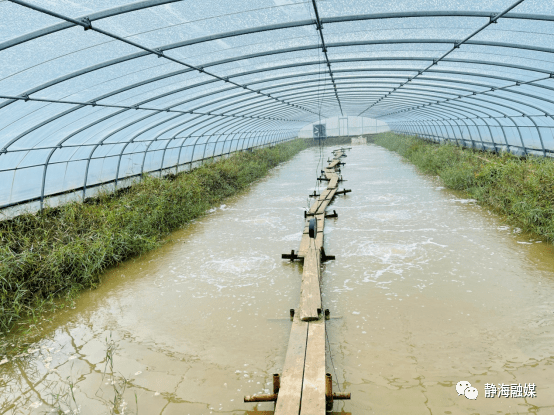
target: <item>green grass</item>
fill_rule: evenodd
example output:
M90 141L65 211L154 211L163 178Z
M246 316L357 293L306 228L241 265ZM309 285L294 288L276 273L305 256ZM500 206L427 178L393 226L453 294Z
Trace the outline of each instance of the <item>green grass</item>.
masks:
M333 137L328 137L320 141L321 140L311 138L305 139L307 144L310 146L319 146L320 144L323 146L330 146L347 145L351 145L351 137L341 136L337 136Z
M392 133L384 133L375 137L375 144L396 152L403 156L425 173L439 176L446 187L451 189L465 192L468 196L492 208L497 212L507 216L509 222L527 231L545 237L549 242L554 242L554 161L549 158L536 157L518 158L508 153L496 154L459 147L452 144L435 144L415 137L403 136Z
M201 215L224 199L248 187L251 183L267 174L271 168L291 158L307 146L304 140L296 140L273 147L233 154L230 158L206 164L191 171L162 179L144 176L142 182L115 194L105 194L82 203L72 203L56 208L47 208L42 213L26 214L0 223L0 331L9 331L17 321L23 318L32 320L41 314L47 306L55 306L57 298L73 296L83 289L97 286L102 271L125 260L160 246L164 237Z

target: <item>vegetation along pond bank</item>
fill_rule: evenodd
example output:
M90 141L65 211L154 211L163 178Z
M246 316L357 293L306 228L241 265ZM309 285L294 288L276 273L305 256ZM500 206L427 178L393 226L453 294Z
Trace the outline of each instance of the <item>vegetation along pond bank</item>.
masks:
M554 241L554 162L551 158L534 157L520 158L507 153L498 154L459 147L453 144L437 144L412 136L404 136L388 132L374 136L374 143L400 154L426 173L439 176L445 186L451 189L465 192L468 196L506 216L509 222L525 231L545 237L550 242Z
M246 188L253 182L267 174L271 168L291 158L308 145L304 140L298 139L269 148L234 154L227 158L203 165L193 170L162 178L156 178L146 175L141 182L128 188L79 203L71 203L55 208L47 208L42 213L26 214L0 223L0 332L8 332L20 318L33 319L48 307L53 307L57 298L73 296L83 289L93 287L99 283L100 274L109 267L159 246L169 233L201 215L224 199Z

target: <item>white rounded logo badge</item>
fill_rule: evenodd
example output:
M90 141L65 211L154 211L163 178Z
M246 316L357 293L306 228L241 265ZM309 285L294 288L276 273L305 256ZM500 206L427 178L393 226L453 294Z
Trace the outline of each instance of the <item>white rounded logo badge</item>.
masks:
M461 381L456 384L456 390L458 394L458 396L463 395L468 399L471 400L475 400L478 396L478 390L474 387L472 387L470 383L467 381Z

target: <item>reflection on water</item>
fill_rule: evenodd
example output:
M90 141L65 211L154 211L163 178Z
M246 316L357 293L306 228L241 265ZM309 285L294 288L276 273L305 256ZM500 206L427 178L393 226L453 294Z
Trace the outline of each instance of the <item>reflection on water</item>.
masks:
M343 173L353 193L338 198L333 206L340 218L326 221L326 252L338 256L336 261L324 264L323 283L324 304L337 319L327 320L333 365L327 368L340 383L335 388L352 392L352 401L336 402L334 411L361 413L548 413L554 412L554 254L552 247L509 227L475 203L446 190L386 150L371 145L357 147L349 153ZM0 390L0 410L4 413L42 413L55 412L108 413L114 410L114 388L121 388L123 377L129 381L115 412L138 413L242 413L253 410L272 410L273 404L244 404L242 396L270 390L273 373L282 371L290 327L287 310L297 307L300 284L300 264L280 260L280 255L298 247L308 195L314 187L319 157L317 149L308 149L255 185L249 192L233 199L174 235L163 248L108 271L100 288L83 294L74 308L55 314L52 323L45 323L40 339L21 355L0 358ZM536 383L537 398L485 398L484 383ZM469 381L480 393L475 401L457 395L455 385L459 380ZM115 375L105 374L106 344L110 339L119 346L113 356Z

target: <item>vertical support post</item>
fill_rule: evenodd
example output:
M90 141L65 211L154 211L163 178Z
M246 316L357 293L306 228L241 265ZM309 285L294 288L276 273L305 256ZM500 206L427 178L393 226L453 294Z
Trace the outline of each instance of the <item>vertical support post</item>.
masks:
M44 207L45 191L45 185L47 173L47 169L51 158L54 153L59 146L61 149L61 145L58 145L51 150L44 164L43 174L41 187L40 204L40 212L42 212Z
M183 147L185 147L184 145L189 138L190 137L184 137L182 142L180 146L179 147L179 151L176 166L176 175L178 172L179 167L180 163L181 155ZM175 135L174 138L176 138Z
M542 149L543 157L546 157L546 150L544 146L542 135L538 126L531 116L524 115L524 117L528 118L533 124L535 127L537 131Z
M508 117L512 122L516 128L520 139L521 146L525 154L526 153L527 153L526 149L521 132L519 126L516 121L515 122L511 116L508 116Z
M274 394L278 394L279 393L280 385L280 376L277 372L276 374L273 374L273 392Z
M347 115L346 120L346 124L347 136L349 136L349 119Z
M325 385L326 389L325 393L326 399L326 409L327 411L331 411L333 407L333 400L332 381L332 377L330 373L326 373L326 381Z
M164 164L166 151L173 138L169 138L167 142L165 147L164 148L162 155L160 166L160 173L159 177L161 178L162 177L163 167Z
M206 152L208 145L209 144L212 137L214 137L214 134L210 134L208 138L205 145L202 158L203 161L206 157Z

